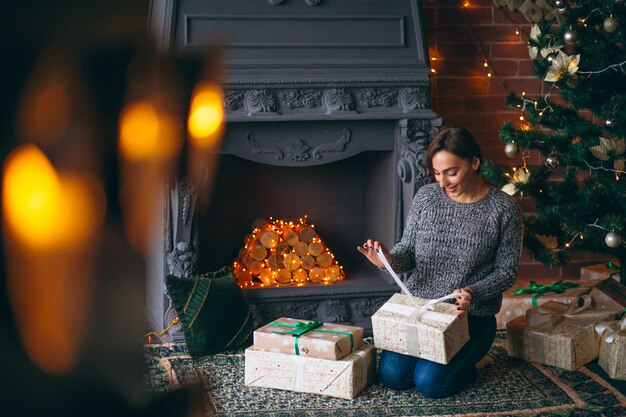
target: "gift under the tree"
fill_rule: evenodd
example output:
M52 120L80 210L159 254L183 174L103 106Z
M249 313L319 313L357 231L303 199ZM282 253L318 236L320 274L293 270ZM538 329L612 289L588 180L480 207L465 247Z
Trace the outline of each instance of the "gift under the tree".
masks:
M626 380L626 316L622 320L613 322L608 324L602 334L600 345L598 364L605 370L610 378L622 380Z
M587 294L591 291L591 283L583 282L577 283L565 281L560 281L545 285L540 285L532 280L526 288L513 288L508 290L503 293L503 299L501 308L496 317L498 329L505 329L507 323L525 314L528 309L537 307L549 301L556 301L567 304L574 302L582 295Z
M342 358L361 347L363 336L363 328L359 327L330 324L314 321L305 321L289 318L280 318L254 331L254 346L255 350L267 351L336 360Z
M601 310L617 311L626 309L626 287L617 281L612 279L605 279L605 280L598 282L593 288L589 294L593 300L594 308Z
M412 297L416 304L406 295L402 294L394 294L372 317L372 323L375 347L425 359L446 365L469 339L467 314L460 315L455 304L440 302L430 304L433 300Z
M507 349L509 356L521 358L530 361L536 362L569 370L574 370L596 358L599 352L599 338L596 332L595 324L610 317L615 317L619 312L601 311L589 308L592 304L590 296L586 296L584 306L569 305L552 301L527 311L525 316L519 317L507 323Z
M620 269L619 265L610 261L602 264L597 264L581 267L580 272L580 280L601 280L609 278L612 278L618 281L620 280Z
M376 371L376 349L370 345L365 345L339 360L332 360L281 353L256 350L254 346L245 350L245 386L271 388L316 394L347 399L354 399L372 380Z

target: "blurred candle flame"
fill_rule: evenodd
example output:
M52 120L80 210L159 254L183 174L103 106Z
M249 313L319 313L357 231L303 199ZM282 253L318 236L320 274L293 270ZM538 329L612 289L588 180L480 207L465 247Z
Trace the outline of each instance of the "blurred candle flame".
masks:
M24 144L14 150L6 160L3 171L3 190L2 201L4 221L7 227L4 231L8 260L8 279L9 297L14 310L20 335L26 351L33 362L43 370L55 374L68 374L79 358L87 326L92 296L93 278L89 269L96 235L104 217L105 207L104 192L99 182L85 173L59 173L41 150L33 144Z
M223 121L224 113L222 105L223 101L223 94L221 89L218 85L208 82L202 82L194 90L190 108L188 123L188 129L192 144L198 148L215 148L217 145L221 136L220 128Z
M3 179L3 210L8 226L12 229L19 240L32 247L41 248L47 247L53 244L59 233L59 225L58 220L61 197L61 185L57 174L52 165L43 153L35 145L27 144L15 150L7 159L5 163Z
M119 125L119 146L122 156L131 161L138 161L148 159L157 159L173 157L178 152L182 144L179 132L180 123L176 118L161 112L149 101L139 101L128 104L121 113Z
M104 215L104 193L99 185L83 176L65 174L60 176L51 163L39 148L32 144L25 144L14 150L5 162L3 181L3 208L8 225L14 233L17 240L23 244L34 249L50 249L82 244L96 228Z

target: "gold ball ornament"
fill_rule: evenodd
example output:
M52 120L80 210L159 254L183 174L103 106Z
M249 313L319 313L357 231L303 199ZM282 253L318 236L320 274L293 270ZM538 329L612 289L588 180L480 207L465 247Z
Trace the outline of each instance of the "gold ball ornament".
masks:
M605 243L608 247L612 248L616 248L620 246L621 244L621 238L619 234L615 232L610 232L606 234L605 239Z
M619 25L619 23L617 19L612 16L609 16L604 20L603 25L603 29L608 33L612 33L616 31Z
M519 149L518 145L514 142L509 142L507 143L506 143L504 148L504 152L507 157L512 158L516 157L519 153Z

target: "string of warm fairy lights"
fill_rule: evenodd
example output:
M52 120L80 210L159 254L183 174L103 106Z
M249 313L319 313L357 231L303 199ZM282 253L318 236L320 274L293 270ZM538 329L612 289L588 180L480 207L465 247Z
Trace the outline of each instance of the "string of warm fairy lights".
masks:
M482 64L486 71L485 76L488 78L495 78L505 91L510 92L510 89L506 86L504 82L493 69L489 62L488 54L486 52L484 43L481 40L476 34L468 16L465 10L470 9L472 5L469 0L462 0L461 4L465 21L472 38L478 42L482 56L483 64ZM520 27L514 23L505 12L506 17L515 27L514 33L519 37L522 33ZM441 57L431 57L431 62L435 63L441 60ZM431 67L431 74L437 74L437 69Z

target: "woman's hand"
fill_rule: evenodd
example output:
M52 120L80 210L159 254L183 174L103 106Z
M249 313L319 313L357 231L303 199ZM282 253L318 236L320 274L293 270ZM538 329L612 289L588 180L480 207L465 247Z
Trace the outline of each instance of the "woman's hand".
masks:
M455 290L458 292L456 304L457 306L457 310L463 315L468 309L472 300L472 293L470 289L466 288L465 288Z
M376 250L381 250L388 262L391 264L392 258L388 251L382 243L369 239L361 246L357 246L357 250L365 256L372 264L376 265L379 269L385 269L384 265L377 255Z

